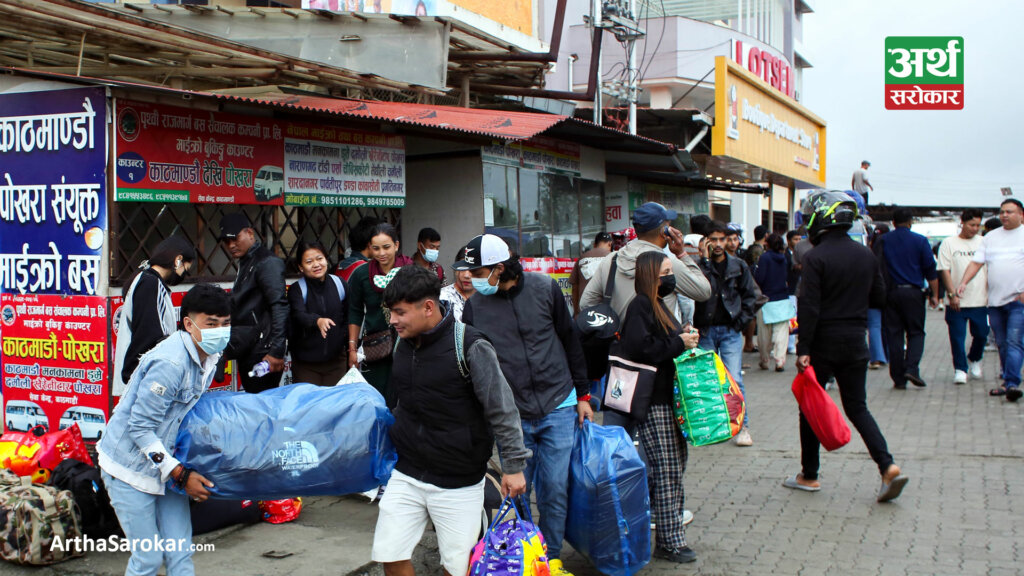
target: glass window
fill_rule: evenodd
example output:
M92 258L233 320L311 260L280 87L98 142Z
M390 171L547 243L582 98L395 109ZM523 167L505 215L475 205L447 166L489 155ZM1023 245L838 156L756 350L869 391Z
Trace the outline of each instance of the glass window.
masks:
M606 225L605 217L603 185L599 182L583 180L581 184L580 197L580 223L583 248L581 252L592 248L594 238L598 232L605 231Z
M519 203L516 180L517 176L517 169L489 163L483 163L484 185L484 200L485 232L499 236L509 245L510 249L519 252Z
M580 231L580 208L578 190L580 181L566 176L547 174L541 175L542 187L546 186L551 197L551 233L552 256L563 258L578 258L581 252Z

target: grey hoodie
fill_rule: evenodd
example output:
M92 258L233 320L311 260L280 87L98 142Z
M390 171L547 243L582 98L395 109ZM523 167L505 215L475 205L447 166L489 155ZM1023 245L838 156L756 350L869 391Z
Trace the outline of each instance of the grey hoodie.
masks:
M640 254L651 251L664 252L662 248L643 240L637 239L632 241L617 252L613 252L603 259L587 286L580 299L580 308L592 306L602 301L612 257L618 254L616 279L614 283L611 304L622 323L625 319L626 309L635 296L635 289L634 285L636 261ZM670 253L667 257L671 260L676 279L676 293L700 302L708 300L712 294L711 287L707 279L693 260L687 256L681 260ZM675 316L677 312L678 298L667 298L662 301Z

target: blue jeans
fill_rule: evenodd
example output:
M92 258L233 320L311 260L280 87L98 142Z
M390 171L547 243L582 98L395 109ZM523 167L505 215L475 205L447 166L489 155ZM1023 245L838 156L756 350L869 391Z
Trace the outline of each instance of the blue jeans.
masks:
M742 353L744 341L743 334L726 326L711 326L701 334L699 345L701 349L715 351L721 358L726 368L736 381L746 402L743 426L748 426L749 405L744 388L742 372Z
M565 529L567 514L570 459L574 443L577 412L573 406L557 409L540 419L522 419L522 424L525 447L533 451L533 456L529 459L525 473L529 499L529 491L536 487L537 504L540 516L539 527L548 547L548 557L552 559L560 558Z
M882 309L869 308L867 317L868 327L869 361L886 363L888 362L885 344L883 340L882 319Z
M192 528L188 501L188 497L169 490L162 496L144 493L102 471L102 478L119 522L128 540L137 541L148 541L152 543L133 542L134 547L125 572L126 576L156 575L162 564L166 564L166 573L171 576L195 576L192 558ZM162 541L174 540L173 551L154 548L156 538Z
M1002 306L988 308L989 320L998 347L1000 360L1003 368L1002 378L1006 387L1018 387L1021 383L1021 370L1024 363L1024 305L1016 300Z
M947 305L945 313L945 320L947 324L954 368L965 373L968 369L968 362L977 362L982 360L989 329L986 307L978 307L962 308L957 312ZM968 325L969 325L972 341L969 352L965 354L966 336Z

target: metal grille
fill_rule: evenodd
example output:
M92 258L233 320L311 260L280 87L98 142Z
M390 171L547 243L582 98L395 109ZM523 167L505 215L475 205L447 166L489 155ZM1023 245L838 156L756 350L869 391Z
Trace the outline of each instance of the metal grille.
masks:
M237 271L236 264L217 238L221 218L227 213L242 211L246 213L263 243L271 246L276 254L286 260L289 274L297 273L293 260L300 241L316 240L322 243L335 263L345 256L350 228L364 216L372 216L389 222L400 228L400 210L388 208L293 207L289 206L137 203L118 202L113 204L112 250L110 272L110 286L122 286L131 278L139 264L148 258L159 242L174 234L183 235L196 248L197 258L191 269L190 278L196 281L224 282L233 280Z

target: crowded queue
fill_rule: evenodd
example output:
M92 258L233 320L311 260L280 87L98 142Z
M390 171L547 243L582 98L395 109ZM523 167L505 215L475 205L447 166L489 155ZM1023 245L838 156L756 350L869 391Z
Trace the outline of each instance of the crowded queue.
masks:
M195 285L175 316L169 290L184 279L197 255L189 243L175 236L161 243L127 286L114 372L125 392L96 451L112 504L127 538L191 538L187 499L207 500L210 481L171 457L178 422L230 360L235 360L244 392L257 393L279 386L290 354L292 381L333 387L352 368L380 393L396 419L391 431L399 461L381 498L372 556L390 576L412 575L411 555L429 519L437 531L442 565L449 576L466 573L471 549L479 536L485 474L496 440L502 467L501 492L512 496L534 492L553 576L568 575L561 559L568 507L568 473L575 429L595 416L603 384L573 316L606 300L619 319L622 351L630 360L657 367L651 397L637 414L604 411L603 424L622 427L636 441L648 467L656 558L681 563L697 559L683 532L692 515L683 507L687 444L672 410L676 357L693 348L715 351L742 391L748 367L742 360L749 330L756 334L760 370L785 371L787 355L795 352L798 372L813 365L822 385L834 380L847 416L864 440L880 472L879 503L897 498L907 483L866 403L865 372L888 364L895 389L926 385L918 370L926 301L936 307L939 282L944 286L956 385L981 376L980 363L990 326L999 352L1002 384L989 394L1018 401L1024 342L1024 211L1019 200L1007 199L999 209L1000 227L980 238L981 212L964 211L959 236L942 243L937 267L931 251L910 228L910 214L896 210L894 233L871 232L867 248L847 235L858 216L857 204L840 192L814 192L804 205L805 227L782 236L760 228L744 252L739 227L695 216L687 237L672 225L679 215L654 202L639 206L631 217L636 238L625 244L602 232L573 270L571 304L549 275L525 271L518 255L499 237L484 233L463 245L449 269L437 262L443 236L431 227L420 231L411 257L404 255L396 228L366 217L350 229L348 257L335 265L321 242L307 241L296 247L294 266L301 276L286 288L285 262L264 245L244 213L229 214L220 222L220 240L239 268L230 292L209 284ZM820 491L818 439L802 412L799 419L802 471L782 482L785 487L808 492ZM154 574L164 563L171 574L192 574L190 553L137 552L133 552L127 574ZM753 445L746 411L735 445ZM164 490L167 480L177 483L185 494ZM968 326L974 341L965 351Z

